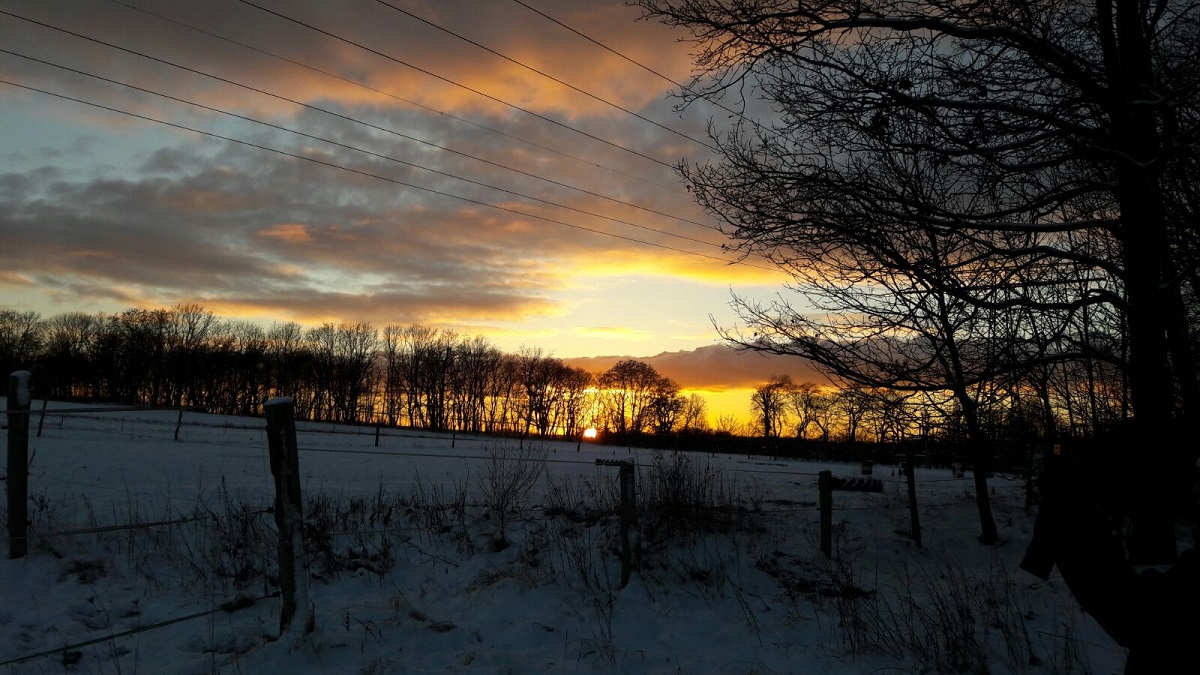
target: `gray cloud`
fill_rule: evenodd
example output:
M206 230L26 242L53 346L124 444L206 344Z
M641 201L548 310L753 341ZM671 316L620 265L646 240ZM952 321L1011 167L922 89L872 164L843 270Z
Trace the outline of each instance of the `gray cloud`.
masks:
M675 380L681 387L693 389L721 390L733 388L753 388L765 383L773 376L789 375L798 383L809 382L824 385L827 381L807 359L750 352L740 352L722 343L685 351L665 352L648 357L608 356L563 359L570 365L594 372L603 372L619 361L632 358L651 364L660 374Z
M718 253L672 234L719 242L716 233L679 219L707 220L668 167L645 160L230 0L169 0L143 5L151 10L475 122L463 122L110 3L16 0L5 6L15 12L335 112L331 115L2 16L6 48L303 132L307 138L7 56L0 56L0 73L19 82L316 160L306 161L24 91L5 89L28 110L43 105L46 119L24 119L20 149L0 152L0 265L16 272L0 277L0 294L39 286L64 304L161 305L197 301L221 314L292 319L494 325L565 313L563 290L585 274L674 273L725 285L749 274L628 239ZM302 0L265 5L448 76L672 164L681 156L703 157L705 150L369 2L348 6ZM413 2L404 6L470 37L699 138L703 135L703 115L680 120L664 97L668 84L515 5L491 2ZM686 79L686 47L673 43L661 25L635 21L638 11L619 3L598 0L558 4L546 10L662 72ZM656 214L495 166L504 165L661 212ZM401 137L401 133L452 149L453 153ZM630 226L570 209L584 210L643 226ZM39 139L66 129L68 136Z

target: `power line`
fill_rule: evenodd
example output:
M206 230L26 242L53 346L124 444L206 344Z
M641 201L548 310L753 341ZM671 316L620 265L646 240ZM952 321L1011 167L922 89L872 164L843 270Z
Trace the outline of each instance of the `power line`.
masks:
M294 153L251 142L124 110L63 94L50 91L0 78L0 83L124 115L217 139L332 168L444 197L508 213L643 245L720 262L727 265L736 264L751 265L743 261L730 261L720 257L638 239L514 209L411 183L304 155Z
M632 116L708 149L717 152L718 148L681 132L666 126L604 98L573 85L543 71L506 55L431 21L396 6L384 0L374 0L377 2L411 18L477 47L509 62L519 66L581 94Z
M653 157L579 129L544 115L532 111L441 75L419 67L395 57L281 13L263 7L247 0L237 1L282 19L366 51L451 85L455 86L502 105L519 111L559 127L655 163L667 168L674 169L673 165Z
M686 86L648 66L610 47L557 19L527 4L521 0L512 0L518 4L559 26L605 50L679 88L687 90Z
M499 129L417 102L353 79L281 55L216 33L158 13L118 0L108 0L118 5L195 32L325 76L427 111L521 143L537 149L569 159L579 163L651 185L683 194L679 188L667 185L565 152Z
M0 10L2 14L130 54L250 91L298 106L335 117L401 138L415 142L508 171L611 202L700 227L709 227L702 223L654 209L624 201L599 193L499 163L388 128L371 123L331 110L277 94L204 71L154 56L23 16ZM705 245L715 245L704 241ZM15 52L8 52L18 56Z
M638 61L559 20L531 6L522 0L514 0L512 1L539 15L551 22L607 51L632 64L637 66L685 92L689 93L730 114L750 124L760 130L770 130L758 122L745 117L742 112L729 108L717 100L708 98L695 91L688 85L683 84Z
M98 80L127 88L237 119L257 124L399 164L536 202L608 221L707 246L719 247L720 245L695 238L666 231L556 202L475 180L394 157L266 121L185 99L81 70L1 48L0 52Z

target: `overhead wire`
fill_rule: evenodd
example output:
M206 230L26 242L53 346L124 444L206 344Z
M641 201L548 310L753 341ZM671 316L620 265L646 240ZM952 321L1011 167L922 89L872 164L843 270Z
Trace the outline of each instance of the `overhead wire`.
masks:
M663 189L681 193L685 193L677 187L668 185L559 150L506 131L412 100L362 82L276 53L193 25L183 21L119 0L107 0L112 3L174 25L257 53L363 89L429 112L476 128L582 164Z
M106 41L0 9L0 14L5 15L146 59L278 100L335 117L379 131L498 168L617 204L704 228L710 227L700 222L615 198L500 163L369 122L319 106L310 104L201 70L125 47Z
M517 4L580 37L638 67L683 90L686 87L673 79L642 63L604 44L584 33L549 15L544 12L533 7L521 0L512 0Z
M337 141L267 121L244 115L102 76L94 73L55 63L0 47L0 52L66 71L212 112L245 121L381 159L517 197L562 209L659 234L707 246L720 247L718 244L605 215L468 178L381 153Z
M606 99L567 82L544 71L495 50L425 18L396 6L385 0L374 0L379 4L389 7L395 11L474 46L507 61L592 99L602 103L661 129L713 151L717 152L718 148L710 144L678 131Z
M670 169L676 168L672 164L569 125L553 118L541 114L415 65L398 58L287 15L264 7L248 0L236 0L241 3L326 36L376 55L451 85L465 90L509 108L514 109L564 129Z
M558 19L528 4L522 0L512 0L517 4L591 43L652 74L682 91L694 95L698 100L702 100L753 126L759 130L766 130L775 133L773 130L752 119L745 117L744 113L730 108L717 100L703 96L689 85L684 84L607 45Z
M0 78L0 83L112 112L225 141L324 166L391 183L397 185L464 202L520 216L613 238L683 254L712 260L727 265L735 264L752 265L744 261L732 261L716 256L635 238L518 210L447 192L410 183L393 178L370 172L244 140L133 112Z

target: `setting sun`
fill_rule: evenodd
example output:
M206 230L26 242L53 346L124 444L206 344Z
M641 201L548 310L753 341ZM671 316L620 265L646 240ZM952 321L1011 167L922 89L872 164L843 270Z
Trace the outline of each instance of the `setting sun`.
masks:
M589 427L583 431L582 438L589 440L593 440L597 438L598 434L597 430L593 427Z

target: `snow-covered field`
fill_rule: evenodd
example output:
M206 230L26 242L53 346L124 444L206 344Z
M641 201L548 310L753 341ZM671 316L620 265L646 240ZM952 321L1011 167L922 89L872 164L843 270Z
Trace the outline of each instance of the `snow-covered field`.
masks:
M856 478L860 467L721 455L657 455L649 451L561 442L543 444L385 429L377 448L374 430L300 423L299 443L316 632L300 640L278 639L280 600L275 596L273 493L263 420L187 414L177 442L174 411L76 414L47 418L40 437L30 438L31 552L25 559L0 561L0 662L6 672L153 673L560 673L593 672L663 673L1120 672L1126 655L1078 608L1059 578L1044 583L1016 569L1032 529L1019 481L993 480L994 506L1003 541L996 548L979 546L971 482L940 469L917 470L923 549L911 539L904 481L893 466L875 466L883 493L834 492L834 557L820 553L817 471ZM637 460L642 546L641 571L621 590L615 509L619 469L595 461L632 457ZM545 471L503 519L485 488L544 451ZM673 490L703 494L712 508L693 510L693 521L662 516L648 505ZM70 531L176 519L188 522L75 534ZM33 434L41 402L34 401Z

